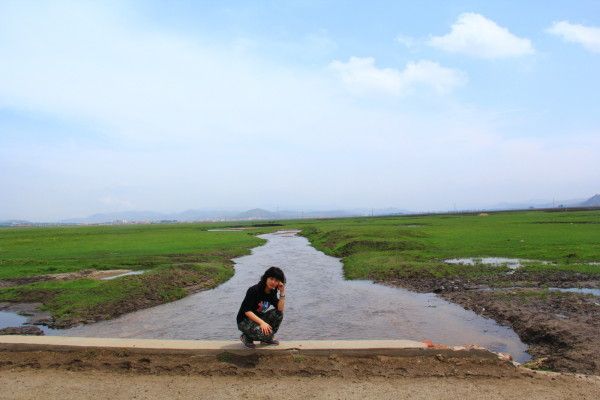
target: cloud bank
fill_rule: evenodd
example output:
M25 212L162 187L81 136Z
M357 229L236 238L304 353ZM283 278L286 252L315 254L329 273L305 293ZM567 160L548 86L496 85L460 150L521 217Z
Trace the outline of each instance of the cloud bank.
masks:
M428 43L431 46L450 53L457 53L479 58L492 59L516 57L535 53L533 46L529 39L519 37L510 32L507 28L500 26L494 21L476 13L463 13L458 17L457 21L453 24L449 33L443 36L437 36L431 37Z
M408 63L403 70L391 68L378 68L373 57L362 58L358 57L351 57L347 62L333 61L329 67L334 71L349 90L356 93L371 92L378 92L396 95L408 94L417 88L429 88L440 94L449 92L466 82L466 75L459 71L444 67L433 61L424 60Z
M574 24L567 21L560 21L554 23L548 30L549 33L560 37L565 41L582 45L588 51L596 53L600 53L600 27L591 27L578 24Z

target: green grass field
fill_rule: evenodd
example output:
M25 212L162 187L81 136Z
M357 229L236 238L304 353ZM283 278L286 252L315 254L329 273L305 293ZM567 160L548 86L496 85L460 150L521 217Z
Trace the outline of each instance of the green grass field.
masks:
M45 309L51 312L58 326L67 326L80 321L111 318L119 313L184 297L188 293L183 288L198 285L213 287L229 279L233 274L231 258L246 254L264 241L246 232L206 232L210 225L190 224L171 225L147 225L0 229L0 280L4 280L92 269L100 270L115 269L146 270L145 274L106 281L87 279L79 279L68 281L45 281L0 288L0 301L42 302Z
M49 281L0 287L0 301L41 301L61 326L83 321L110 318L120 313L177 299L188 294L184 288L200 284L212 288L233 276L230 259L248 253L250 249L263 243L255 234L283 229L299 228L316 248L326 253L343 259L345 276L349 279L378 279L410 277L438 278L443 277L503 277L509 268L480 265L448 265L442 261L447 258L470 257L507 257L550 261L555 264L529 263L521 271L533 274L567 274L600 275L600 265L588 265L600 261L600 211L554 212L494 212L486 216L472 215L442 215L283 221L282 226L260 227L238 232L208 232L209 228L230 225L243 225L251 227L251 223L146 225L40 228L0 228L0 280L9 281L19 278L89 269L120 269L147 270L145 274L108 281L81 279L69 281Z
M392 275L399 277L420 275L437 277L493 275L502 274L508 271L507 267L455 265L444 264L443 259L469 257L498 257L519 258L552 262L556 265L532 262L527 264L522 270L542 273L559 271L588 274L600 274L600 265L588 265L587 263L600 261L600 211L562 212L533 212L490 213L486 216L472 215L444 215L343 219L304 224L303 233L315 247L331 255L343 258L346 277L350 279L368 278L379 279Z

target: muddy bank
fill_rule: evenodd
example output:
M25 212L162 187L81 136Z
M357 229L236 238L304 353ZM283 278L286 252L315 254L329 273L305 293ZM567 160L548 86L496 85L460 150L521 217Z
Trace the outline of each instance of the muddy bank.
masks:
M600 375L600 298L589 295L581 295L573 293L559 293L536 289L513 289L504 291L466 291L442 292L441 296L466 308L505 324L510 325L529 346L528 352L536 358L533 366L559 371L577 372Z
M2 345L0 356L0 370L23 368L81 371L127 372L154 375L173 374L213 376L266 377L283 377L287 376L306 377L329 377L352 378L377 377L489 377L499 378L518 377L525 373L531 374L494 354L484 350L409 349L401 352L391 352L385 349L349 354L333 350L315 352L299 350L259 352L243 349L218 352L214 354L189 350L117 349L57 347L50 349L25 349L21 346Z
M435 292L441 297L498 322L511 327L528 346L528 351L535 359L529 364L533 367L558 371L592 374L600 375L600 299L594 296L571 293L552 292L539 286L566 287L599 287L597 278L585 275L558 273L546 275L534 275L518 271L511 275L507 275L500 280L496 278L466 279L459 277L437 279L435 278L417 277L406 279L389 279L380 283L402 287L421 292ZM514 286L503 290L503 286Z
M390 274L384 278L375 280L384 284L390 284L418 292L440 293L445 292L469 290L487 288L504 288L508 287L541 288L547 287L568 288L576 287L587 288L600 288L600 276L560 271L539 273L517 270L512 273L473 277L454 276L448 277L436 277L427 273L419 272L411 276L396 277Z
M0 335L34 335L38 336L40 335L44 335L44 333L39 327L33 326L20 326L18 327L9 327L0 329Z
M10 287L40 282L53 281L63 281L79 279L97 279L101 280L108 279L127 274L134 274L143 272L126 269L100 270L88 269L74 272L53 274L47 274L23 277L15 278L8 278L0 280L0 287Z
M28 323L33 324L44 325L53 329L64 329L82 324L86 324L113 319L121 315L173 301L194 293L216 287L227 277L219 271L208 268L200 271L193 266L181 266L157 271L153 271L146 274L125 276L120 279L127 280L127 285L122 289L122 293L110 299L105 299L101 302L71 307L60 315L55 315L51 309L56 296L60 295L60 291L39 289L33 290L25 290L18 286L14 289L18 294L18 301L0 302L0 310L12 311L29 317ZM123 270L111 270L108 275L106 271L84 272L79 272L71 274L61 274L65 280L94 276L98 279L102 279L108 276L123 273ZM227 265L228 275L233 275L233 269L232 265ZM50 311L40 311L41 305L50 306ZM41 277L22 278L25 279L37 279ZM128 287L129 291L125 292Z

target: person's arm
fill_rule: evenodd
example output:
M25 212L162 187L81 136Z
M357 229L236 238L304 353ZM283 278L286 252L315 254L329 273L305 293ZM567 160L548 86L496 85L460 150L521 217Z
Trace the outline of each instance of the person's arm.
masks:
M256 315L254 312L250 311L246 311L245 314L248 318L257 324L258 324L262 332L267 335L271 333L272 331L272 327L267 323Z
M283 312L285 307L285 286L284 284L280 284L278 287L280 296L279 295L279 300L277 304L277 309L278 311Z

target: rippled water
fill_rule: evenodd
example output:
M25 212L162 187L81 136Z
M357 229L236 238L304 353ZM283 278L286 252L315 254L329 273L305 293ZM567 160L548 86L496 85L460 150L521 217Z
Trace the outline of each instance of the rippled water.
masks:
M247 288L256 283L266 268L273 265L281 267L287 275L286 306L284 319L277 336L281 339L393 339L431 340L449 345L478 344L495 351L509 352L519 361L527 360L526 347L512 330L441 299L433 294L421 294L364 281L347 281L343 279L341 262L314 249L306 239L289 232L260 235L267 240L267 244L252 250L253 254L235 259L235 276L215 289L195 294L178 301L124 315L116 319L64 330L58 334L75 336L201 339L235 339L239 337L235 317Z

